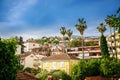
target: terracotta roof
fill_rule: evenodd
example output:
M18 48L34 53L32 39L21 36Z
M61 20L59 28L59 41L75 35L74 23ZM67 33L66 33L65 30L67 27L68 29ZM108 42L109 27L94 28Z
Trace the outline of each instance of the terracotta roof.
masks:
M78 59L74 56L68 55L67 53L63 53L61 54L57 54L41 59L44 60L56 60L69 59Z
M34 74L26 72L20 71L18 71L17 75L17 79L22 80L40 80L34 76Z

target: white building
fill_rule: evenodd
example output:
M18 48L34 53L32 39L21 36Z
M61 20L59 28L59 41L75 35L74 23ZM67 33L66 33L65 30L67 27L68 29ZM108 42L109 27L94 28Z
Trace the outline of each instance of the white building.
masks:
M119 36L120 36L118 32L115 32L115 40L114 38L114 34L113 32L110 36L109 34L106 39L107 39L108 48L110 49L108 49L112 57L114 55L115 57L115 53L117 53L117 57L120 58L120 40ZM116 41L116 45L115 43ZM116 48L116 52L115 50Z
M26 54L21 54L20 57L20 62L24 67L24 68L28 67L37 69L40 68L41 68L41 60L44 56L45 57L47 56L40 55L36 53L24 53Z
M21 45L17 45L16 52L15 54L17 55L21 54Z
M36 42L32 40L27 40L26 43L25 41L23 45L26 46L24 48L24 52L31 52L33 48L39 48L40 46L41 45Z

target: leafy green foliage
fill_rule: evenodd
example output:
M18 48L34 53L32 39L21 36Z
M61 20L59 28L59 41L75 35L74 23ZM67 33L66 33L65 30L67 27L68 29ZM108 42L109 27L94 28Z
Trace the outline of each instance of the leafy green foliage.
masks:
M40 39L38 39L35 41L42 45L46 44L44 43L54 44L58 44L60 40L60 38L58 37L48 38L50 37L43 37Z
M60 70L54 70L52 71L48 74L53 76L53 80L60 80L58 79L67 80L71 80L70 76L65 72Z
M71 47L81 47L82 45L82 39L81 38L77 38L75 39L74 39L68 43L68 46Z
M41 80L46 80L48 75L48 71L44 70L42 70L35 76Z
M39 73L41 70L40 69L36 69L28 67L26 67L23 71L29 72L30 73L34 73L35 75Z
M87 62L82 60L83 61L79 61L79 63L73 67L71 74L72 80L84 80L85 77L87 73L86 69L87 71Z
M95 46L99 45L98 42L90 41L89 42L85 42L85 46Z
M111 58L107 57L109 58L95 59L89 61L85 61L85 59L83 62L83 60L78 63L78 64L73 67L71 74L72 80L83 80L86 78L84 77L95 76L102 75L100 76L110 77L110 78L117 75L120 75L120 60L117 60L117 63L115 58Z
M116 63L116 59L112 58L103 58L101 61L100 69L102 74L103 72L103 75L107 77L111 77L115 75L120 75L120 61L119 59Z
M107 44L106 37L103 36L105 35L101 35L100 40L100 48L102 57L109 57L109 54Z
M16 49L16 45L17 43L15 39L9 39L5 40L1 39L0 42L0 80L15 80L16 78L17 71L19 70L20 66L19 59L15 54Z
M100 59L94 59L86 63L88 64L87 69L87 76L95 76L100 75L100 65L101 63Z
M41 70L40 73L39 73L35 76L41 80L47 80L48 76L52 76L53 78L53 80L60 80L58 79L67 80L71 80L71 78L66 72L59 70L54 70L50 72L49 72L45 70Z

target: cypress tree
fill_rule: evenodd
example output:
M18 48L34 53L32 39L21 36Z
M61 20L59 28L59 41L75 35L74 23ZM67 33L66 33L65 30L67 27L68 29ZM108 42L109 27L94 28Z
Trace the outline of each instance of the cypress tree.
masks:
M100 48L102 57L108 57L109 55L107 43L106 38L104 35L101 35L100 40Z

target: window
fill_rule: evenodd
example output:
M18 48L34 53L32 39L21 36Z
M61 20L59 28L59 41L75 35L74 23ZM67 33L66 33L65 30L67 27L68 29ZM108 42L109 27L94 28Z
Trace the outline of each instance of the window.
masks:
M46 68L50 66L49 65L47 61L46 64Z
M62 67L64 67L64 62L61 62L60 65Z
M24 60L20 60L20 64L24 65Z
M56 69L56 62L53 62L52 64L52 68L55 69Z

